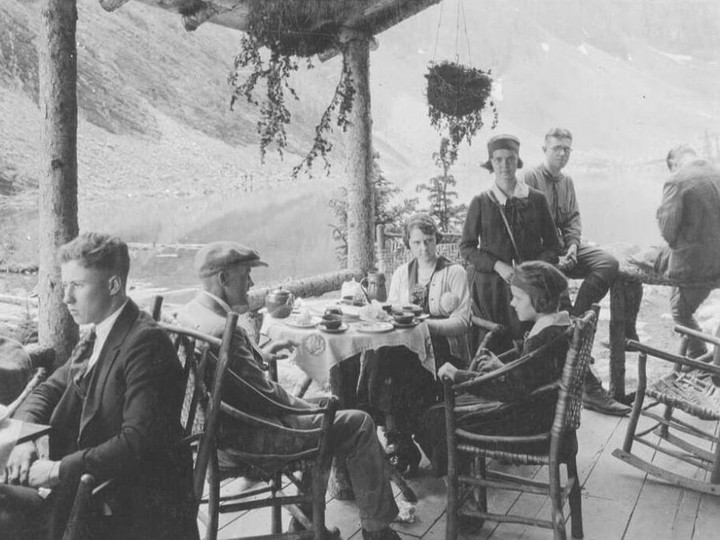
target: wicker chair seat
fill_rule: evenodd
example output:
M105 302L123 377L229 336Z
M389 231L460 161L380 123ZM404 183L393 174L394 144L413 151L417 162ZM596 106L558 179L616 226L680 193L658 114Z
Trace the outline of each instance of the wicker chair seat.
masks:
M501 443L494 442L486 445L478 445L478 443L467 444L459 443L456 449L461 453L482 456L488 459L497 459L517 465L549 465L550 434L548 433L545 441L534 441L530 442L519 436L517 441ZM578 446L576 432L572 430L565 433L558 457L559 462L564 463L577 454Z
M703 420L720 420L720 388L714 385L709 376L698 376L697 372L685 373L673 371L655 382L646 390L646 394L657 401L681 410Z

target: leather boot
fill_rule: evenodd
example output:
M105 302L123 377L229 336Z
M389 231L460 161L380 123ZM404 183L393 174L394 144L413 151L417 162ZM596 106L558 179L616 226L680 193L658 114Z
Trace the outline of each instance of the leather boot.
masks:
M584 390L582 400L584 408L605 414L615 416L624 416L630 414L631 408L615 400L605 391L597 377L589 369L586 373Z

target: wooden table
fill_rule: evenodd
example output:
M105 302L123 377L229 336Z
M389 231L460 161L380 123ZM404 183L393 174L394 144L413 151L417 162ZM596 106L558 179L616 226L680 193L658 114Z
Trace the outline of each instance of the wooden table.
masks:
M610 289L610 371L609 391L610 395L617 399L623 400L626 395L625 380L625 344L628 332L635 333L635 326L643 294L643 285L680 286L700 286L714 288L720 288L720 282L710 283L684 283L668 279L649 270L643 269L626 261L621 261L620 271L617 279Z

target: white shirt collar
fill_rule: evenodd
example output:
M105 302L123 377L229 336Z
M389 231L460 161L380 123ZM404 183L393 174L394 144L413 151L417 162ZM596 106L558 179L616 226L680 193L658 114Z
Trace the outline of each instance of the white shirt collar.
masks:
M201 291L214 300L229 314L232 310L231 306L221 298L206 290Z
M529 188L525 182L519 179L518 178L512 197L517 198L527 198L529 194ZM502 190L498 187L496 183L493 183L491 190L495 195L499 203L504 206L508 198Z
M531 337L538 334L543 330L551 326L568 326L571 324L571 320L567 311L553 312L555 313L544 314L539 317L526 337Z
M88 362L88 370L96 363L104 345L110 333L122 311L127 304L128 300L126 299L124 303L113 313L101 322L95 325L96 338L93 348L93 352Z

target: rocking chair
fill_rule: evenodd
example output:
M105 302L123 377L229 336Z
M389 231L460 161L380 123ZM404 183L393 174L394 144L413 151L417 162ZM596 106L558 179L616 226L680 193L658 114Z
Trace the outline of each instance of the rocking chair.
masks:
M720 436L677 417L676 412L681 411L697 419L717 422L720 418L720 388L713 383L712 379L720 378L720 338L677 325L674 330L683 335L679 356L633 341L627 341L627 351L638 351L638 388L622 449L615 449L612 455L645 472L651 474L667 482L703 493L720 494ZM656 451L690 464L709 475L709 482L686 477L665 469L632 453L632 447L635 442L648 446ZM647 382L646 365L648 356L676 364L674 370L648 386ZM685 357L688 337L698 338L717 347L715 363L711 365L712 351L695 360ZM638 423L641 415L654 421L652 426L638 431ZM715 446L714 453L698 446L698 441L707 441ZM654 406L665 406L663 415L650 411ZM687 434L695 439L692 443L686 438ZM645 396L652 400L645 406ZM683 366L692 370L682 370Z

